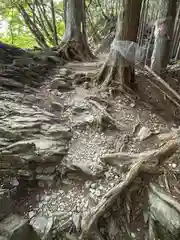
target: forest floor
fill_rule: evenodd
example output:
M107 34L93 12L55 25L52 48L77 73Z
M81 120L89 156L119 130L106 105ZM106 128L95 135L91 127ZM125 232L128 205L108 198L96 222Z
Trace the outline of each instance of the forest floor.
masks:
M36 92L15 93L16 104L21 103L21 109L28 107L33 111L32 115L40 111L44 114L38 117L46 116L51 118L49 124L55 127L54 134L59 132L58 124L71 131L71 137L67 145L68 149L67 153L59 164L55 164L57 176L55 184L48 187L47 183L51 184L51 174L38 178L39 189L29 193L29 197L24 197L16 207L16 212L32 220L38 215L44 216L58 220L53 227L53 236L57 235L57 229L61 237L65 234L64 238L56 239L79 239L70 237L73 233L81 234L86 223L82 222L90 212L104 204L105 195L125 181L133 165L133 159L139 159L139 153L160 149L175 133L175 128L179 127L180 114L177 108L147 80L142 70L137 70L136 75L137 81L136 90L130 94L120 94L114 97L94 86L95 77L106 56L102 56L97 60L92 62L76 63L69 63L61 67L56 67L41 87L36 88ZM147 186L151 183L158 183L166 191L179 200L180 196L180 187L178 182L180 165L178 153L176 153L154 171L137 173L132 179L132 184L128 185L123 194L119 195L101 215L98 226L102 239L145 239L147 224L144 219L144 214L147 210ZM179 93L178 70L177 65L174 70L167 73L168 81ZM12 95L6 89L0 92L1 101L5 95L6 101L13 102ZM40 148L46 148L47 143L40 140ZM42 172L46 167L39 165L36 171ZM115 157L112 153L121 153ZM13 109L19 111L15 105ZM49 171L53 167L48 165ZM11 118L9 125L13 123ZM33 133L33 125L30 129ZM50 127L46 127L48 132Z

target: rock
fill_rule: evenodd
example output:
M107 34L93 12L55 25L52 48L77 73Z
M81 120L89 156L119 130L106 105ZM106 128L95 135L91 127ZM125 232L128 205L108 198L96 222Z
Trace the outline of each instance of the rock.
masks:
M13 203L10 197L9 190L7 189L0 189L0 220L7 216L11 213L12 213L13 205Z
M63 138L64 139L68 139L72 137L71 129L63 126L59 124L55 124L53 125L48 129L47 133L51 135L52 136L57 136L57 135Z
M28 66L32 64L32 65L36 63L34 62L33 58L17 58L19 59L14 59L13 61L13 65L19 67Z
M172 163L172 168L176 168L177 166L177 164L176 163Z
M32 232L27 219L25 219L22 217L18 215L13 214L3 219L0 223L0 235L5 236L10 240L25 240L23 239L31 240L32 238Z
M59 57L53 56L48 56L48 60L54 63L60 63L61 59Z
M77 213L74 213L72 217L72 219L78 233L80 231L81 221L81 214Z
M18 174L19 176L30 177L32 176L32 172L30 171L25 170L21 169L19 171L18 169Z
M84 88L87 89L89 88L89 83L88 82L84 82L83 85Z
M46 174L51 174L55 173L56 167L57 166L47 166L47 167L43 169L43 173Z
M94 174L90 168L91 167L87 164L82 162L78 162L68 166L67 164L65 167L64 175L65 174L67 173L68 178L71 179L76 179L78 176L78 179L89 179L96 178L96 174L95 176Z
M17 142L8 146L9 147L4 148L4 150L6 150L10 152L10 153L14 153L14 154L26 152L32 149L33 150L35 150L35 144L31 142L22 141L18 141L20 142ZM2 150L3 152L3 149Z
M63 107L59 102L52 102L51 104L51 108L56 111L60 111L64 108Z
M96 187L96 183L92 183L91 186L91 188L95 189Z
M38 180L38 185L40 188L51 187L55 182L55 175L37 175L36 178L37 182Z
M54 79L51 84L51 88L54 89L58 89L59 91L64 90L69 90L67 91L72 90L72 88L69 83L66 82L62 80L56 79Z
M160 187L158 185L150 183L149 196L149 219L150 219L154 222L155 226L152 231L153 231L156 236L157 231L159 239L180 239L180 206L179 202L177 202L175 198L172 197L168 194Z
M98 188L95 192L95 195L98 197L102 196L101 195L100 189L99 191Z
M69 70L65 68L61 68L60 71L61 76L62 75L66 75L70 74L70 71Z
M32 211L31 210L28 214L30 219L36 214Z
M15 79L7 78L9 79L2 77L0 79L0 85L9 87L22 88L25 86L23 84L19 82L14 80Z
M72 126L75 127L80 128L84 128L85 126L93 124L96 120L96 119L93 115L89 114L88 114L84 113L86 114L81 114L79 117L79 115L75 117L74 116L74 121Z
M133 108L136 106L135 103L131 103L130 106Z
M73 109L72 113L75 114L80 114L84 112L87 112L88 113L91 109L86 103L82 102L80 103L76 106L73 107Z
M37 234L39 238L39 240L52 240L52 230L53 222L53 218L48 218L44 216L37 216L31 220L30 223L34 230Z
M49 114L45 111L43 111L37 107L33 108L27 105L20 105L15 102L17 95L14 93L9 96L4 95L4 99L13 99L0 101L2 116L8 115L8 118L2 118L0 125L0 131L3 144L0 143L1 147L0 158L0 177L5 174L11 174L12 170L16 174L27 180L31 181L37 168L40 167L42 171L37 171L38 175L44 175L53 173L56 165L61 162L62 158L67 152L67 145L72 135L71 130L58 123L54 118L54 114ZM43 170L47 167L47 171Z
M150 137L152 134L151 130L148 128L143 126L140 130L138 134L139 140L142 141Z
M59 79L54 79L51 83L50 87L53 89L57 89L59 87L60 83L61 83Z

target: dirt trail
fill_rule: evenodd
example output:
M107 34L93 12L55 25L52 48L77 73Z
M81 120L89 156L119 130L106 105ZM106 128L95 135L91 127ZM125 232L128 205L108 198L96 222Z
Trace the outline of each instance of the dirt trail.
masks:
M103 161L104 155L116 152L121 152L138 153L158 147L162 144L157 137L158 133L168 132L175 123L172 121L166 121L156 113L154 113L139 101L124 95L119 95L114 99L104 92L99 92L96 87L90 88L92 79L87 78L95 74L104 60L105 56L101 56L99 60L93 62L83 63L70 63L60 68L57 67L43 85L35 92L30 92L23 96L17 97L17 102L22 101L23 106L28 106L36 111L41 111L50 118L42 120L44 115L40 115L42 127L46 131L51 132L47 139L41 139L41 145L48 144L49 139L52 139L52 143L56 159L58 158L59 145L62 140L58 135L60 131L66 134L70 129L71 134L65 145L68 149L61 161L51 162L53 158L49 158L51 165L37 166L36 171L41 171L54 169L56 172L56 184L52 185L51 176L50 172L47 174L38 174L42 177L38 179L39 187L43 190L29 194L30 198L20 203L17 208L20 213L25 215L30 219L39 215L45 216L49 218L54 217L56 220L53 226L53 233L54 239L57 239L57 232L61 235L75 225L77 231L80 227L80 219L84 213L87 213L100 202L104 195L125 179L129 170L128 166L124 168L124 163L113 163ZM138 224L129 224L129 235L135 235L137 239L143 240L145 235L141 232L144 226L141 218ZM140 207L144 192L142 190L140 194L135 194L134 198L137 212ZM118 214L115 205L113 211L105 216L104 224L108 219L109 215ZM101 226L101 233L106 234L106 226ZM166 164L169 172L173 171L171 165ZM121 239L127 239L121 228L122 232ZM31 126L31 131L35 130L35 126ZM134 209L134 217L137 213ZM45 125L50 123L51 127ZM47 187L47 183L52 186ZM54 130L50 128L54 126ZM47 156L43 153L43 157Z
M61 225L67 221L71 222L76 214L80 214L98 204L103 195L109 191L114 186L124 179L126 172L119 171L116 167L106 165L101 161L101 156L107 153L116 152L121 150L132 152L140 152L148 149L155 144L155 138L149 142L142 143L138 138L137 134L140 128L144 126L149 128L156 133L168 131L168 127L163 119L144 108L137 106L132 99L129 99L124 96L118 96L115 100L111 99L111 106L108 110L114 119L119 123L120 129L107 128L110 123L105 127L105 131L101 131L101 120L103 113L92 104L89 100L89 96L93 96L98 98L102 98L95 89L84 89L82 85L77 87L74 83L75 77L80 73L87 74L96 72L101 62L88 63L72 63L67 65L62 69L56 69L53 77L43 86L41 91L36 94L39 99L38 105L53 113L62 121L64 125L71 128L73 134L70 142L67 156L64 158L62 163L58 166L63 178L62 182L57 182L55 190L47 190L42 194L37 194L35 200L39 199L32 209L31 199L29 206L29 218L38 212L49 217L63 214L62 212L67 214L67 218L63 219ZM52 88L52 82L55 81L59 82L62 81L71 82L73 90L62 92ZM53 101L60 104L62 111L52 109ZM108 102L106 94L103 99ZM133 132L136 125L137 127L136 132Z

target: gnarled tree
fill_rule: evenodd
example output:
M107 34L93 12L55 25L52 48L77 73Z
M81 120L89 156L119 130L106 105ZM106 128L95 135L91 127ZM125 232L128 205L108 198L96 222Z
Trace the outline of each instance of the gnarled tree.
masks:
M93 56L90 50L87 42L86 29L86 23L85 4L84 0L64 0L65 18L65 31L62 40L62 46L60 50L60 54L67 60L79 60L77 61L87 60L91 59Z
M142 0L138 0L134 1L130 0L123 0L121 5L116 27L116 33L113 45L116 45L116 48L111 48L110 53L98 76L97 82L106 86L110 84L117 87L118 86L119 90L125 90L126 87L131 88L131 83L135 81L134 70L134 63L125 58L122 53L122 48L132 44L136 42L141 8ZM135 50L132 54L135 60ZM124 49L127 51L129 49Z

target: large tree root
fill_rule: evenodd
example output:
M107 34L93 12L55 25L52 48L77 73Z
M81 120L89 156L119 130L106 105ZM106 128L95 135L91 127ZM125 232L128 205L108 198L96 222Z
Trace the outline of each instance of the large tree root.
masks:
M110 115L102 105L96 101L89 99L89 102L97 108L102 113L102 117L105 119L106 118L108 122L118 130L126 129L127 127L125 124L121 123L120 123Z
M135 178L141 173L139 172L149 171L151 172L157 169L162 162L173 155L176 151L179 143L175 134L173 138L161 147L159 149L145 152L138 154L129 155L129 153L119 153L103 156L102 158L108 160L118 157L118 159L129 161L132 163L134 158L135 161L127 175L124 181L120 183L113 188L104 196L96 207L92 209L89 215L84 217L82 221L82 230L81 239L87 239L93 232L94 236L94 239L98 239L95 237L96 233L96 229L98 220L114 202L132 183Z
M69 41L66 43L62 43L58 52L60 56L64 59L68 61L86 61L90 60L89 61L95 58L91 52L88 46L82 46L85 45L80 42L74 41Z
M129 64L127 60L122 57L119 53L113 50L112 49L109 55L101 69L97 77L97 84L101 84L104 88L110 85L114 88L117 88L118 86L118 90L122 90L123 91L128 89L131 88L132 82L133 84L135 80L135 76L133 67Z

